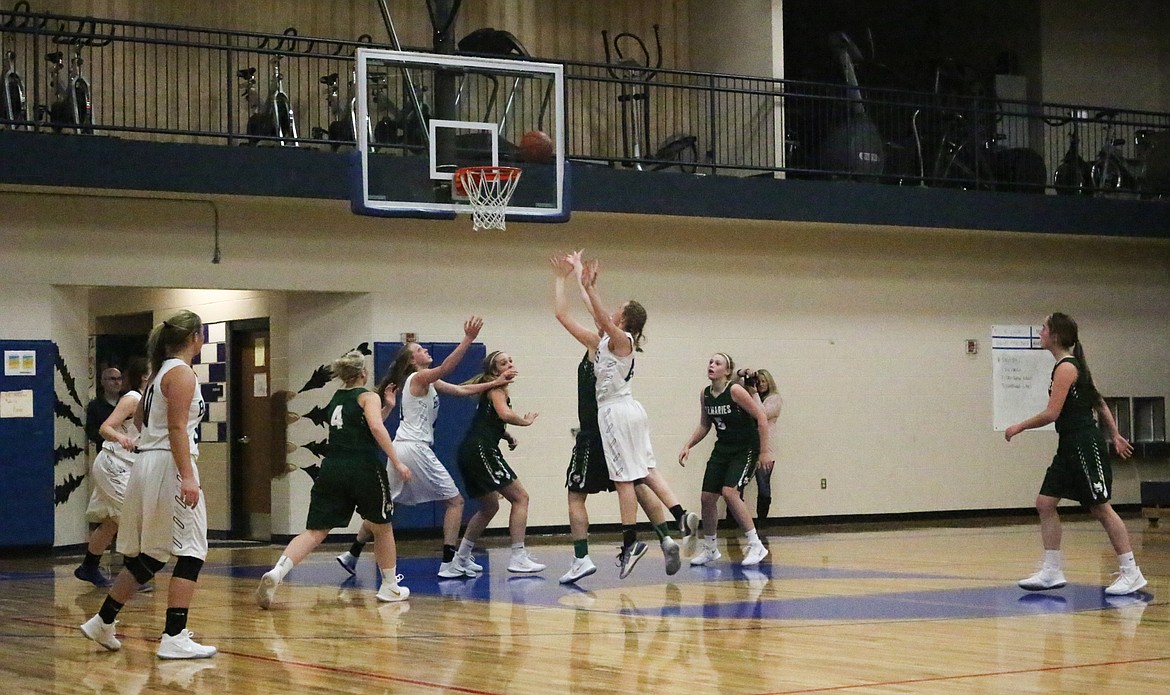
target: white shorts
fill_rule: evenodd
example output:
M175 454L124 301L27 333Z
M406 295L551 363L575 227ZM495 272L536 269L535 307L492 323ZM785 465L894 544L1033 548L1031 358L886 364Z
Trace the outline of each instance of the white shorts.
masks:
M185 556L205 560L207 555L207 521L205 501L201 490L198 504L192 509L180 501L180 478L170 450L149 450L141 453L131 472L122 511L116 550L127 556L145 554L161 562L168 562L172 556ZM195 478L199 482L199 474L196 462L192 459Z
M604 452L611 480L618 482L631 482L643 479L656 464L649 433L648 418L641 404L631 398L624 398L599 404L598 417Z
M119 520L132 467L106 449L101 448L94 460L90 470L90 477L92 488L86 512L86 520L91 523L100 523L108 519Z
M388 476L390 483L392 499L395 505L416 505L433 501L450 499L460 494L450 474L433 452L431 446L424 442L416 441L396 441L393 443L398 460L411 471L412 476L410 481L403 481L393 467L388 464Z

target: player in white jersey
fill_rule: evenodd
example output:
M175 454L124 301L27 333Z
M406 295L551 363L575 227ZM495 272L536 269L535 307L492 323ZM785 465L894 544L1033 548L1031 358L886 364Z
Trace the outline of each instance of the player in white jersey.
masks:
M633 398L631 386L635 365L634 352L640 351L647 314L641 304L632 300L625 302L611 315L603 306L596 288L599 266L596 260L583 264L579 252L570 255L570 261L580 272L580 282L595 322L602 334L597 344L594 366L599 426L607 465L618 494L623 537L622 548L618 558L619 576L625 579L646 550L646 545L636 539L637 494L634 486L645 482L671 511L684 534L693 538L698 529L698 516L685 511L665 480L657 474L646 413L640 403ZM677 549L673 559L677 560Z
M108 587L111 582L101 570L99 560L116 535L130 473L137 456L134 450L138 432L133 417L149 374L148 364L145 359L139 358L132 362L126 370L124 383L128 390L121 395L112 413L98 428L104 441L90 469L91 493L86 512L87 522L99 525L91 532L84 560L74 571L74 577L101 587ZM149 584L142 589L150 590Z
M580 286L581 261L579 252L557 255L550 259L555 273L554 308L556 317L563 327L588 349L578 368L578 414L580 425L566 478L570 532L574 547L574 559L568 572L559 579L562 584L573 583L596 572L596 568L588 552L588 513L585 502L588 495L604 490L614 491L616 487L610 477L598 416L596 373L597 351L603 336L595 329L590 330L571 317L565 292L565 280L572 274L587 305L588 297ZM651 468L644 485L634 484L636 496L659 538L664 555L666 573L671 576L680 569L680 547L673 539L664 509L651 481L657 477L655 470ZM683 509L676 499L666 504L679 522L684 540L699 524L698 516ZM608 487L599 482L602 476ZM662 486L669 491L663 479ZM595 472L600 467L601 476Z
M457 562L455 557L462 518L464 501L450 474L433 452L434 424L437 417L440 394L451 396L474 396L511 381L516 371L506 372L493 381L472 385L456 385L443 381L458 365L481 329L484 321L472 315L465 323L463 340L439 366L431 367L433 359L427 349L417 343L407 343L400 350L387 375L378 386L377 391L384 394L389 387L397 388L400 422L394 438L394 448L400 461L411 472L412 478L406 482L392 468L388 472L394 505L414 505L441 500L445 506L443 526L444 554L438 573L442 578L473 577L483 568L471 562ZM357 542L349 552L338 557L339 564L352 573L362 544L361 539L371 537L364 523Z
M126 556L124 568L116 579L99 612L80 627L84 635L112 652L121 648L115 633L115 617L141 584L148 582L173 556L177 557L169 587L164 631L156 653L160 659L210 658L217 648L196 643L186 628L189 608L207 552L206 508L199 488L197 431L206 408L191 364L203 346L203 326L199 316L185 309L153 328L147 347L154 376L139 404L135 422L142 422L138 445L140 455L132 470L122 514L117 550Z

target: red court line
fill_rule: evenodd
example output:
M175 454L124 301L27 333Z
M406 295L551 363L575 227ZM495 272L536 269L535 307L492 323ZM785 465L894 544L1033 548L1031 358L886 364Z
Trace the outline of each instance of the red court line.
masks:
M836 686L832 686L795 690L773 691L757 695L798 695L808 693L835 692L839 691L934 682L954 681L967 679L1059 671L1065 670L1170 661L1170 657L1152 657L1150 658L1090 663L1027 669L1001 671L889 681L883 681Z
M342 674L348 677L355 676L372 680L391 682L476 695L501 695L497 692L424 681L403 677L358 671L352 669L298 661L287 661L279 658L220 649L218 653L251 660L274 663L330 673ZM49 621L18 617L13 620L27 623L63 629L78 628L73 625L66 625ZM129 637L121 639L144 642L152 642L144 638Z

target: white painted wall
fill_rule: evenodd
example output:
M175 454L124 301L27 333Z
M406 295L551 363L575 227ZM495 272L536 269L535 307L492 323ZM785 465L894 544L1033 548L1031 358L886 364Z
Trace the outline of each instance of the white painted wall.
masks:
M1036 323L1057 309L1077 317L1096 380L1108 395L1170 395L1170 335L1165 329L1164 307L1170 306L1170 244L1157 241L752 221L732 221L577 213L567 225L511 225L505 233L472 233L468 221L440 222L352 217L343 202L219 200L224 262L213 266L202 235L193 243L166 243L178 234L155 226L143 203L97 205L85 229L56 222L62 201L15 196L4 229L16 241L0 260L0 277L22 277L0 308L0 317L39 310L53 284L101 285L103 263L128 244L139 250L143 269L134 279L145 286L252 288L287 293L288 324L273 327L274 339L288 341L288 388L297 391L315 368L362 341L397 340L403 331L416 331L423 340L458 341L463 320L473 312L486 318L480 341L512 353L522 374L511 390L516 409L541 413L536 425L516 431L522 446L508 456L532 496L531 525L565 525L563 478L575 415L574 369L581 349L552 318L550 253L578 247L603 260L600 287L609 304L636 297L649 309L646 352L638 357L635 393L649 413L658 463L687 505L696 506L703 466L677 467L677 451L695 424L707 357L716 350L731 353L740 364L771 368L787 401L780 428L775 514L809 516L1029 507L1056 442L1052 433L1027 433L1009 445L992 429L989 333L992 324ZM298 471L274 481L274 533L296 533L303 526L309 483ZM1138 481L1158 469L1124 462L1117 469L1116 502L1138 502ZM601 498L591 505L595 522L617 522L616 500ZM325 390L293 399L292 409L301 414L328 396ZM320 435L302 420L288 428L293 444ZM979 338L985 349L973 358L963 352L966 338ZM307 466L312 455L296 450L288 461ZM172 220L189 234L197 220ZM703 461L710 443L703 443L691 461Z
M75 388L82 401L80 405L75 402L65 386L60 372L54 378L58 400L84 421L89 386L88 367L88 334L87 289L68 286L52 286L47 288L50 302L51 339L57 345L58 353L75 381ZM55 505L55 520L54 545L70 545L84 543L88 537L88 528L84 516L91 486L87 473L90 457L84 454L57 462L54 472L55 484L60 484L67 479L86 476L85 481L64 503ZM85 430L58 416L55 421L55 442L57 447L86 446Z

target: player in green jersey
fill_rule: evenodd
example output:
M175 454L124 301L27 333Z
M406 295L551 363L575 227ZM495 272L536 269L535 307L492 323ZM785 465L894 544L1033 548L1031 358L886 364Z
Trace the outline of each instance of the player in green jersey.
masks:
M266 609L271 606L277 587L292 568L324 541L332 528L348 526L355 509L373 535L376 560L381 571L382 583L376 596L379 601L394 602L406 600L410 593L408 588L399 584L403 577L396 573L396 545L391 522L393 508L386 468L376 455L380 448L401 477L409 481L411 473L398 459L383 421L387 414L385 397L363 388L369 379L364 356L359 352L351 352L332 363L332 376L343 381L343 387L336 392L328 405L329 448L312 489L305 530L291 541L272 570L264 574L255 595L258 605Z
M678 455L679 463L684 466L692 447L704 438L713 426L716 430L717 440L707 464L702 486L701 498L704 539L698 552L691 560L691 565L704 565L719 559L721 555L716 545L717 501L722 496L729 511L745 534L747 545L741 565L755 566L769 553L758 537L750 512L739 495L742 489L753 476L757 466L769 470L775 465L770 448L767 416L758 399L754 398L743 385L733 382L734 362L726 353L718 352L710 357L707 364L707 377L711 383L700 393L700 422Z
M1020 432L1054 423L1058 434L1057 452L1048 468L1036 501L1041 524L1044 560L1035 574L1018 582L1020 587L1032 591L1059 588L1067 584L1062 570L1061 527L1057 505L1062 498L1078 500L1102 524L1118 557L1120 567L1118 577L1104 592L1109 595L1132 594L1148 584L1136 564L1127 528L1110 504L1112 475L1106 443L1093 416L1094 411L1111 438L1114 450L1124 459L1132 455L1132 446L1119 432L1111 411L1094 385L1078 335L1077 323L1065 313L1054 313L1046 318L1040 332L1040 343L1057 361L1052 372L1048 404L1045 410L1004 430L1007 442Z

